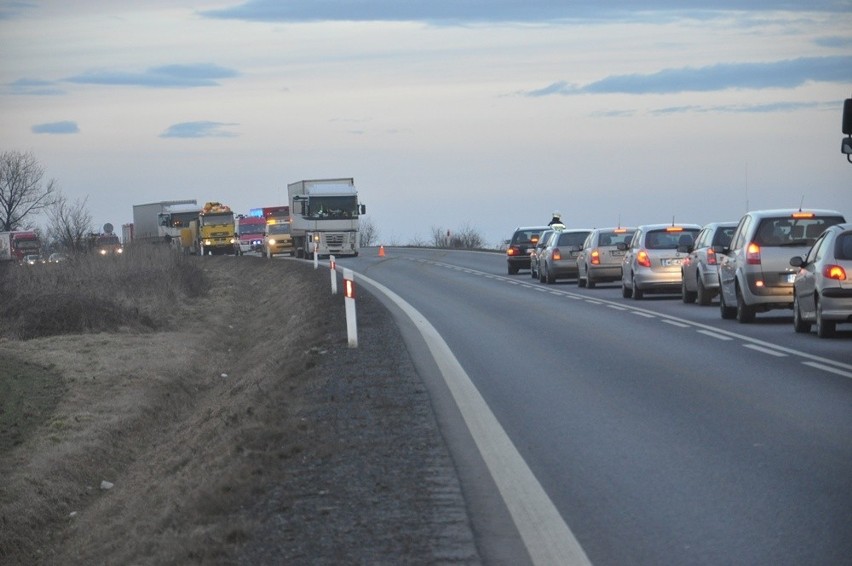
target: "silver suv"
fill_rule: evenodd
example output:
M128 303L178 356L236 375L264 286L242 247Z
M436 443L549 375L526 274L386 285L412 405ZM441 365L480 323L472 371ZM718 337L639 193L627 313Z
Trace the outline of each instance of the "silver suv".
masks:
M793 308L793 284L797 270L789 264L790 256L806 254L819 235L827 228L846 221L838 211L821 210L781 209L748 212L740 219L729 247L723 249L719 257L720 307L721 317L727 319L736 318L739 322L746 323L754 320L756 313L777 309Z

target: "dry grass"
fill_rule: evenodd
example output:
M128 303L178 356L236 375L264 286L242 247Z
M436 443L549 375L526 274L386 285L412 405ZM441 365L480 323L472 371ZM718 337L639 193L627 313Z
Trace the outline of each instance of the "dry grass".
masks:
M79 256L68 262L31 266L3 265L0 269L0 337L27 339L71 333L111 331L124 327L136 330L168 328L174 307L181 299L203 296L208 286L197 263L191 258L176 254L164 247L146 245L127 248L125 255L116 257Z

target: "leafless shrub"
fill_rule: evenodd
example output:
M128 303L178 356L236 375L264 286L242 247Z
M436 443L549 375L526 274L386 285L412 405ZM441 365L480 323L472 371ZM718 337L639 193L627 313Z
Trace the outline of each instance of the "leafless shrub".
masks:
M377 227L373 223L371 219L367 218L361 218L359 225L359 243L360 247L368 247L373 246L378 242L379 234Z
M468 224L464 224L459 230L455 232L438 227L432 227L432 242L434 247L439 248L464 249L483 249L485 245L484 239L478 230Z
M79 255L67 262L29 266L5 265L0 277L0 293L5 299L0 305L0 334L13 338L24 339L68 333L109 331L124 327L143 331L169 326L181 298L202 296L206 291L207 283L196 259L180 255L165 247L148 245L127 248L125 256L111 257Z

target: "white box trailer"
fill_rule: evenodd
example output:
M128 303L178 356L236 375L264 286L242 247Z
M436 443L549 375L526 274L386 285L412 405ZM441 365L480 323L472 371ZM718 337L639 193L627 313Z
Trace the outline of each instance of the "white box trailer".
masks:
M359 252L359 216L366 213L366 207L358 203L358 195L353 178L303 180L288 184L288 190L291 224L291 233L297 257L311 257L315 249L319 256L357 256Z
M181 200L163 201L151 203L135 205L133 207L133 227L132 232L133 242L157 242L161 241L161 236L159 228L159 215L166 210L167 207L177 205L198 205L195 199L189 200Z

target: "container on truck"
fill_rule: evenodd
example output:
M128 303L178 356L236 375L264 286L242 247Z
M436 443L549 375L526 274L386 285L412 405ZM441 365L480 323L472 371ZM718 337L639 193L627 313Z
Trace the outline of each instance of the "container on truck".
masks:
M5 231L0 233L0 261L8 261L23 262L25 256L30 255L36 255L40 254L41 244L38 234L34 231Z
M297 257L307 257L315 252L320 256L357 256L359 252L359 216L366 213L365 206L358 203L358 197L353 178L304 180L288 184L291 234Z
M132 240L125 239L125 245L131 242L146 242L155 243L163 241L163 236L160 232L160 214L166 211L167 208L178 205L197 205L196 199L186 199L184 200L175 200L165 201L136 205L133 206L133 224L131 229L125 232L125 235L130 235Z

